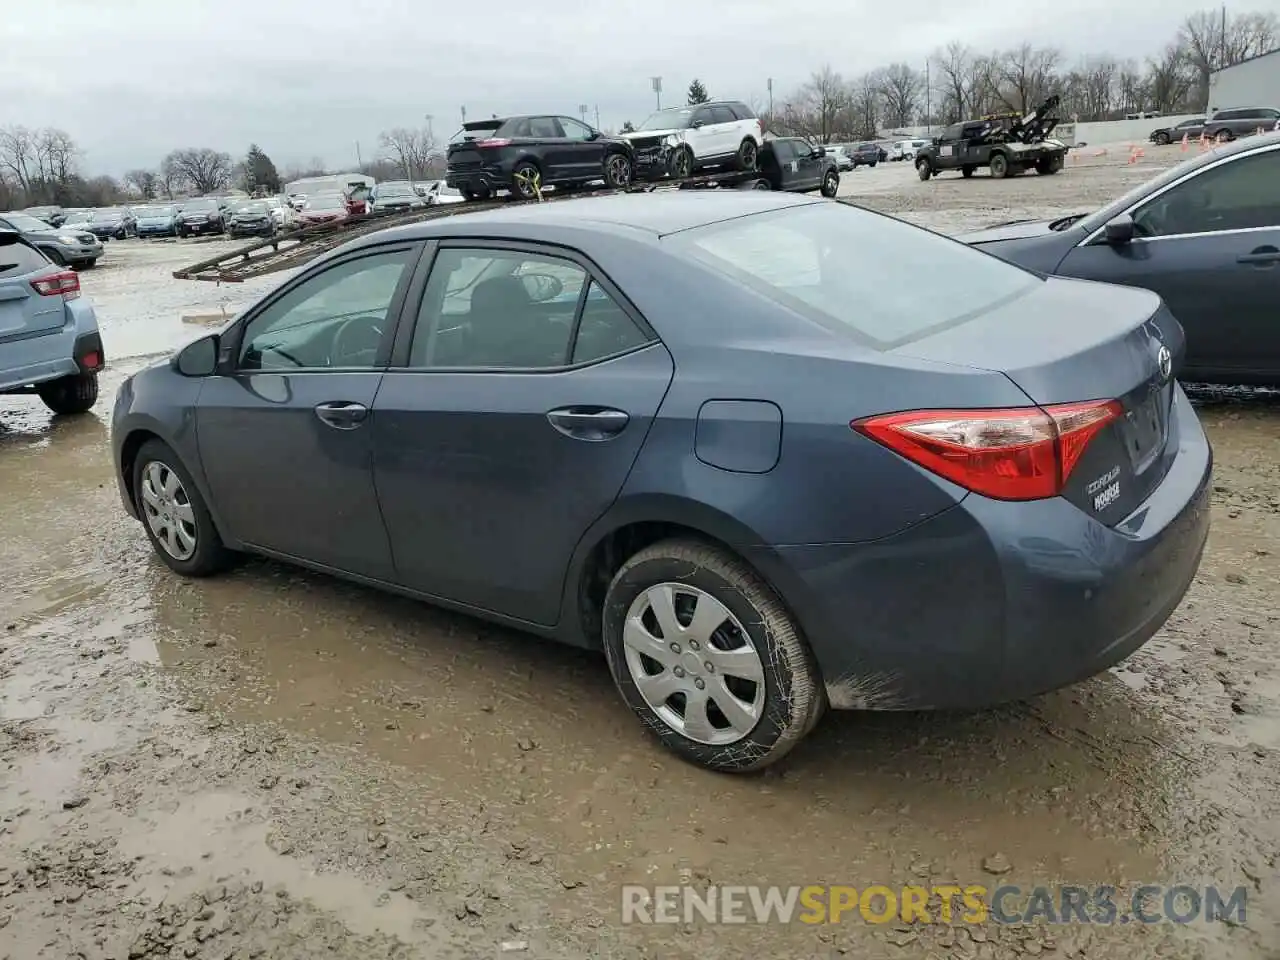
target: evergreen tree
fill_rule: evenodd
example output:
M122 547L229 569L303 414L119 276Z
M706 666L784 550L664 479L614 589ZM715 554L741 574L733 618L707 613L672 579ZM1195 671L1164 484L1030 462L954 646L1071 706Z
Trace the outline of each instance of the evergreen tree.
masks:
M688 90L687 101L688 105L694 105L708 102L710 98L706 88L700 80L695 78L691 83Z
M244 162L244 187L248 193L253 194L260 189L269 195L277 194L281 188L280 177L273 162L257 144L251 144Z

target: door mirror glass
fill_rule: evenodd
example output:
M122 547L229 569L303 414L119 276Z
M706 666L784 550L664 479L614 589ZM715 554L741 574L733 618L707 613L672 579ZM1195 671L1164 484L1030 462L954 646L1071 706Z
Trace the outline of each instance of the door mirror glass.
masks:
M213 334L194 341L182 349L174 358L174 367L180 374L190 377L200 377L211 376L216 372L219 352L219 335Z
M827 152L824 146L818 146L815 151L815 155L818 157L826 157Z
M1135 228L1133 218L1127 214L1122 214L1108 222L1104 228L1104 235L1107 243L1117 245L1127 244L1134 238Z
M531 300L535 303L542 303L553 300L564 291L564 283L559 277L546 273L522 273L519 278L524 285Z

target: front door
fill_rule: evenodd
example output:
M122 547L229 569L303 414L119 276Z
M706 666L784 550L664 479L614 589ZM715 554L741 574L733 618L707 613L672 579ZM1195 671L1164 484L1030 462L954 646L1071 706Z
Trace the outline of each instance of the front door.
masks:
M583 180L603 177L604 144L592 128L583 123L568 117L558 117L557 120L567 142L566 158L567 162L566 167L571 170L573 176Z
M374 490L372 472L372 411L389 353L393 328L420 247L411 242L366 250L321 268L282 291L247 318L239 337L229 337L228 371L203 383L196 416L197 441L218 512L234 538L250 545L347 572L386 579L391 575L390 551Z
M389 369L374 405L375 477L400 583L417 591L545 626L556 623L569 560L584 533L612 505L625 481L672 377L673 361L608 283L594 276L583 261L531 247L460 243L440 248L424 292L405 367Z
M1187 341L1185 379L1194 380L1197 373L1219 377L1237 374L1243 378L1280 370L1280 314L1275 306L1280 295L1280 143L1260 152L1238 155L1205 169L1144 202L1132 212L1137 237L1123 246L1098 243L1075 248L1057 269L1060 274L1144 287L1160 294L1186 331Z

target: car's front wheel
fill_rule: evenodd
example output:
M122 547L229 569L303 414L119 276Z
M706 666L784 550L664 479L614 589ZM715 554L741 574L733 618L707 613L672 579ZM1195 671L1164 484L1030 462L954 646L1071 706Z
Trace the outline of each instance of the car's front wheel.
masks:
M44 404L56 415L70 415L86 413L94 406L98 398L99 390L98 377L95 371L64 376L40 385L37 389L38 395Z
M614 153L606 158L604 167L605 181L608 187L616 189L624 188L630 185L632 180L632 167L631 160L625 155L621 153Z
M754 139L747 137L742 141L735 157L735 164L738 171L749 172L756 170L758 162L758 147Z
M603 640L611 672L624 699L645 725L675 753L703 767L726 772L744 772L763 768L783 756L813 728L825 708L825 696L812 654L778 596L747 564L725 550L693 540L660 541L631 557L613 578L604 603Z
M915 164L920 181L928 181L933 173L930 163L927 158L919 158Z
M148 537L161 560L174 571L185 576L198 577L210 575L225 568L232 557L224 545L203 499L191 476L172 449L161 441L153 439L143 444L133 465L133 491L137 507Z

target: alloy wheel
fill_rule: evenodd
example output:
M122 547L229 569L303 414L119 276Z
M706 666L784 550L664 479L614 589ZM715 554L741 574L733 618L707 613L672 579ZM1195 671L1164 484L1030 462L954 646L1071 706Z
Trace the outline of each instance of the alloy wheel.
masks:
M643 700L665 724L684 737L703 744L727 745L748 737L762 717L766 695L763 663L747 633L726 606L707 592L683 583L663 582L644 590L629 607L622 638L628 671Z
M146 521L157 543L174 559L184 561L193 557L197 546L197 532L194 510L181 481L176 472L163 462L153 460L143 469L140 498Z

